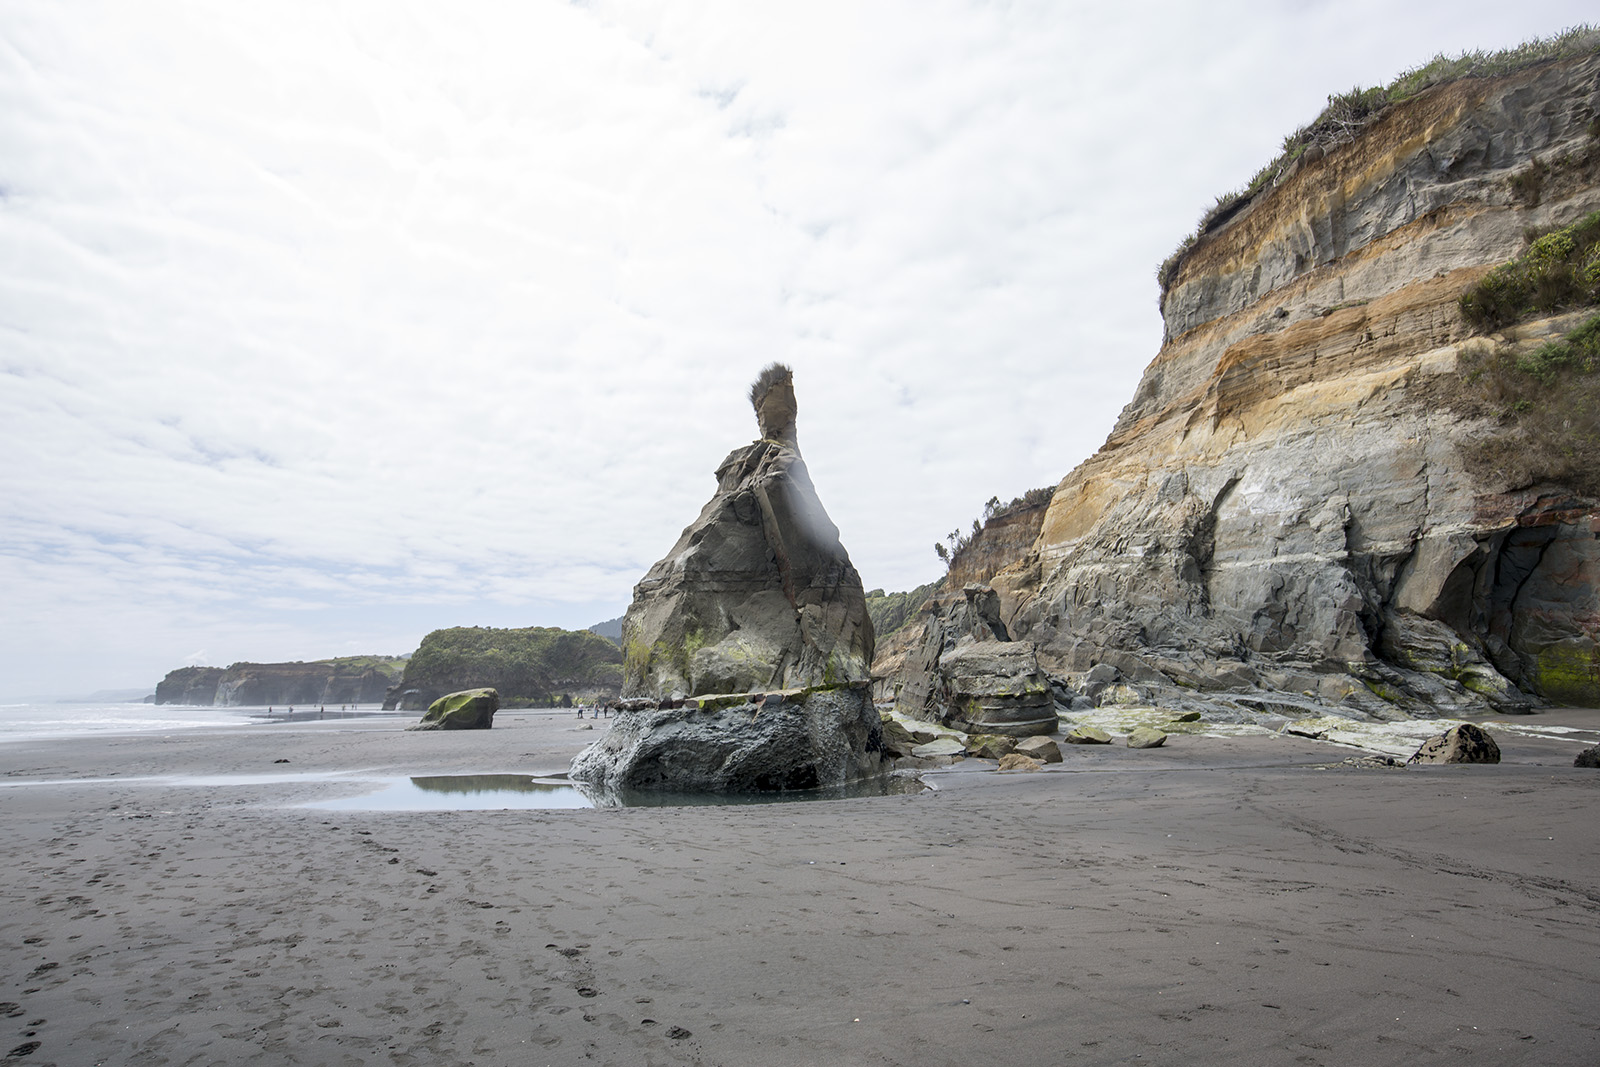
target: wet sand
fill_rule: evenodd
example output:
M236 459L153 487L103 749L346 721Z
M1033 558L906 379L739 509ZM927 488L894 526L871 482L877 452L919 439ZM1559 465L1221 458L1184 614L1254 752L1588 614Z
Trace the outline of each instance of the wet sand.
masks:
M273 725L0 746L0 982L0 1062L30 1064L806 1065L829 1064L1592 1064L1600 1062L1600 772L1571 767L1578 743L1501 734L1502 765L1371 770L1332 766L1349 752L1302 738L1173 738L1165 749L1068 748L1065 763L1039 773L994 774L973 761L928 777L936 793L765 806L550 811L336 812L293 806L362 788L297 776L362 769L384 774L554 773L596 735L565 714L503 712L489 733L404 733L402 720ZM185 785L140 776L248 776L242 785ZM1559 711L1538 718L1600 729L1600 712Z

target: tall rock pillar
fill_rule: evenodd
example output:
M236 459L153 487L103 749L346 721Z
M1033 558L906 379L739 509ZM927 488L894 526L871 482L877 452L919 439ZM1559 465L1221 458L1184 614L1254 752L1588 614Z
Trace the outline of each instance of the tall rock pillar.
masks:
M717 491L663 559L637 585L623 624L624 695L656 697L817 686L869 680L875 641L860 578L816 493L797 444L793 376L789 367L773 362L756 378L750 394L762 438L729 454L717 470Z

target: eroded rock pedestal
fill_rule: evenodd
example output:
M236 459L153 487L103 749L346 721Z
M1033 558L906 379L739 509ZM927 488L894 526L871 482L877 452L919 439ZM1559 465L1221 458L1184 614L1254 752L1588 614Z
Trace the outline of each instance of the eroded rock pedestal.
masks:
M881 727L865 681L835 688L691 698L678 705L620 712L603 738L578 755L569 776L603 797L620 797L632 792L696 792L731 793L838 787L879 773L883 761Z
M790 369L775 363L760 374L750 393L763 437L729 455L718 469L718 491L669 552L638 584L623 624L624 710L601 740L577 756L571 777L600 792L658 791L727 792L803 789L838 785L879 773L883 763L881 729L868 692L874 640L861 582L815 492L796 443L794 394ZM695 694L733 694L698 699Z
M874 640L860 579L821 503L796 444L794 394L788 369L765 371L751 392L763 438L731 453L717 469L717 492L664 558L637 585L623 625L624 695L660 698L680 694L742 692L836 684L869 679Z

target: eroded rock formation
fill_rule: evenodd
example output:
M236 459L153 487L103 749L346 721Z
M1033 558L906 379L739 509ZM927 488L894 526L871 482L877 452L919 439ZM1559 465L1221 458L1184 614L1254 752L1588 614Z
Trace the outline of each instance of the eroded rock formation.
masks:
M305 662L265 663L239 662L226 668L184 667L170 672L157 687L155 703L235 707L242 706L355 704L380 702L401 671L402 660L391 657L364 656Z
M883 763L883 746L879 717L871 702L867 683L859 682L826 690L800 690L689 701L619 713L604 737L578 755L569 774L603 804L637 792L760 792L838 787L879 773Z
M1232 699L1265 690L1358 717L1522 709L1541 699L1600 705L1600 514L1596 500L1555 479L1495 477L1471 458L1495 417L1461 401L1472 367L1499 353L1526 354L1578 325L1595 310L1535 318L1491 335L1473 335L1457 306L1459 297L1493 268L1526 250L1525 231L1567 225L1600 207L1600 57L1590 54L1491 79L1468 79L1436 87L1386 111L1351 142L1320 150L1193 244L1169 274L1160 302L1167 336L1104 446L1058 484L1033 544L990 577L1009 636L1031 644L1045 670L1071 679L1095 666L1113 668L1135 696L1208 705L1208 717L1262 706Z
M790 370L774 363L758 379L750 392L762 438L731 453L717 468L717 492L669 552L638 584L623 624L624 695L653 697L805 687L869 679L874 641L860 579L814 489L796 441L796 405Z

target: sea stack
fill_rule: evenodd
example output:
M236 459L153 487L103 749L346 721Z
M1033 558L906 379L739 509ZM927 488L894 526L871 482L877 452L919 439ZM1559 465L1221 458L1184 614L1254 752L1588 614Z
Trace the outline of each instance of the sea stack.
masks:
M792 371L776 362L761 372L750 390L762 438L730 454L717 470L718 491L669 552L638 585L623 624L624 699L608 733L574 759L570 776L602 803L614 803L636 792L730 793L835 787L877 774L884 768L882 729L869 692L874 636L860 579L816 494L797 446Z
M763 370L749 390L761 438L730 453L717 469L717 491L669 552L637 585L623 624L624 696L659 698L670 696L802 688L869 680L875 640L860 578L818 497L796 442L797 406L790 367L775 362Z

